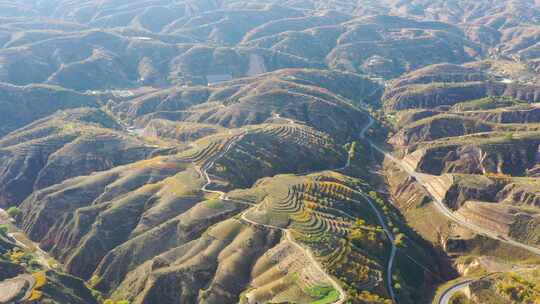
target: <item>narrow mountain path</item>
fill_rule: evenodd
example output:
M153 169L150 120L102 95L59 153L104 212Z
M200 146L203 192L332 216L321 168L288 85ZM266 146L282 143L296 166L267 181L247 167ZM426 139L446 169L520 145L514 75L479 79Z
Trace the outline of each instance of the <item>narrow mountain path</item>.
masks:
M54 261L50 255L40 248L38 243L32 241L27 237L25 233L18 228L4 209L0 208L0 225L4 225L8 227L9 231L8 236L10 238L20 247L29 251L35 255L36 259L43 267L47 269L51 269L51 266L55 267L59 265L49 265L49 261Z
M331 283L333 287L340 295L339 299L333 304L343 304L348 296L341 286L338 281L328 274L324 270L311 251L298 243L294 239L291 235L290 230L284 228L271 225L260 224L247 218L246 213L251 209L248 209L242 213L241 218L244 221L253 225L282 231L285 235L286 239L294 246L304 253L308 259L312 262L316 269L326 276L327 281ZM236 200L230 200L223 191L207 189L213 183L207 171L213 167L216 161L225 155L246 133L243 134L235 139L230 141L223 151L203 166L200 170L207 182L201 189L201 191L209 193L218 194L221 200L234 202L237 203L243 203L255 207L255 205L249 203Z
M326 273L311 251L294 240L289 229L282 228L277 226L258 223L246 217L247 212L252 208L243 211L240 218L244 221L253 225L282 231L285 235L286 239L306 255L317 269L317 270L326 275L327 279L340 294L340 299L334 304L343 304L347 297L346 293L336 279ZM373 202L371 198L362 192L354 190L354 192L362 196L368 203L376 215L379 222L391 244L391 251L387 266L386 280L387 288L393 302L397 303L392 283L392 271L397 250L394 240L394 236L392 232L388 227L384 218ZM212 190L208 188L213 182L207 171L214 166L216 161L223 157L238 141L240 141L247 132L244 132L229 142L220 154L214 157L201 167L199 170L206 180L206 184L201 187L201 191L209 193L217 194L221 200L249 205L255 207L252 203L233 200L228 198L225 192L217 190ZM369 121L363 128L359 134L360 138L365 139L365 135L375 122L373 118L369 115ZM334 170L342 170L349 167L351 159L347 156L347 163L343 166ZM285 118L291 124L295 124L294 120ZM275 118L281 118L279 114L275 114ZM357 204L362 202L355 201Z

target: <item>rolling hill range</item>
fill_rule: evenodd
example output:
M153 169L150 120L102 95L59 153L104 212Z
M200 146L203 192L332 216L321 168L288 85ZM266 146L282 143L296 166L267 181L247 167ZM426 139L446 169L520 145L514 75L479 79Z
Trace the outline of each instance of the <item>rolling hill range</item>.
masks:
M385 304L534 303L540 299L538 277L540 262L540 2L531 0L428 1L210 0L84 0L0 0L0 303L112 304L243 303Z
M539 110L536 84L517 81L491 68L496 64L505 65L505 61L470 63L459 66L445 64L430 66L402 76L394 81L387 87L383 97L383 103L388 115L388 123L394 125L396 132L390 136L388 142L392 144L399 159L386 164L387 175L391 190L414 227L428 235L451 255L460 256L458 264L464 274L508 271L508 261L535 253L538 246L538 207L536 203L539 159L538 124L536 114ZM477 304L483 301L495 301L502 289L483 289L485 297L477 294L482 283L500 286L502 279L480 278L473 275L473 279L456 281L455 288L442 293L438 301L459 301L460 297ZM443 221L430 221L434 228L418 221L418 217L434 208L423 204L427 196L431 196L449 220L462 225L450 226ZM509 253L503 244L489 249L483 247L488 245L479 239L487 236L513 244L517 244L530 253L516 251ZM469 291L473 292L467 297L462 294ZM415 175L402 174L415 171ZM503 297L516 299L507 294ZM486 258L494 260L486 263ZM515 270L522 267L514 265Z

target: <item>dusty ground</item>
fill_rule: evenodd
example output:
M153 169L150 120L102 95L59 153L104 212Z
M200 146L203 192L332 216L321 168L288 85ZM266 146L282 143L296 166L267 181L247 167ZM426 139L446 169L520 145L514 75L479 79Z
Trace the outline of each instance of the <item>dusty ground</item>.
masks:
M0 282L0 304L9 303L14 303L15 300L27 299L31 291L31 287L35 284L35 280L32 275L27 274L23 274L14 278Z

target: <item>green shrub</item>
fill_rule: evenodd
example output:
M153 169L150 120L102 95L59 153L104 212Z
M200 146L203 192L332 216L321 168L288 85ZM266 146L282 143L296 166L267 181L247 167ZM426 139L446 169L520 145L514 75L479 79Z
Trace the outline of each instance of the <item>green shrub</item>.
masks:
M394 243L397 247L405 247L406 245L404 241L405 235L402 233L398 233L395 238Z
M99 283L100 279L100 277L96 275L93 275L90 279L88 283L90 285L88 286L94 287Z
M514 139L514 137L513 133L509 132L504 135L505 140L510 141Z
M130 304L130 302L126 300L113 301L112 299L107 299L101 304Z
M22 211L19 208L15 207L10 207L7 211L8 215L12 218L16 218L17 216L21 214Z
M459 292L461 293L456 293L456 294L452 296L449 302L451 304L467 304L471 302L469 300L463 293Z
M7 236L9 229L7 225L0 225L0 236L5 237Z
M307 290L307 293L311 296L319 299L311 303L313 304L325 304L332 303L336 302L339 298L340 296L337 290L336 291L333 287L327 286L315 286Z
M96 299L98 303L102 303L104 302L102 294L98 291L94 290L91 290L91 292L92 296Z

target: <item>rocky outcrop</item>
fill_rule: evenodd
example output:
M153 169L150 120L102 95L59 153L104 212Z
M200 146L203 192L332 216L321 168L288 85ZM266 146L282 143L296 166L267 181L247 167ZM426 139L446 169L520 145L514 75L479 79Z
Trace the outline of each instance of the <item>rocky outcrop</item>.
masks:
M526 101L530 103L536 103L540 102L540 87L538 86L518 84L506 84L506 85L498 83L497 84L491 83L489 85L489 90L491 95L512 97L516 99Z
M490 131L494 128L490 125L474 119L469 119L458 116L442 115L420 120L401 129L396 135L391 138L389 142L395 145L402 146L406 146L421 142L430 141L443 138L460 136L477 133Z
M473 201L494 202L496 201L496 196L503 186L503 185L484 176L465 176L455 175L452 184L445 193L443 201L449 208L455 210L460 209L465 202L473 200Z
M443 145L436 147L426 149L418 163L418 167L421 172L438 175L444 173L459 173L478 174L495 173L506 174L516 176L524 176L528 173L528 169L533 168L538 162L538 152L540 141L533 139L528 140L519 140L490 144Z
M518 241L527 244L538 246L540 245L540 236L538 232L540 229L540 214L536 213L530 213L522 212L516 214L514 221L510 227L510 231L509 236Z
M8 133L44 117L48 116L59 110L64 110L82 107L98 107L99 103L96 97L80 93L59 87L55 86L36 85L22 86L16 86L4 83L0 83L0 105L3 109L0 112L0 137Z
M492 76L488 76L476 68L470 68L441 65L427 68L407 74L387 87L382 99L386 108L390 110L419 109L419 108L432 109L438 106L452 106L465 101L478 99L490 96L506 97L533 103L540 102L540 86L512 82L508 83L493 80ZM430 77L430 72L442 70L439 75ZM460 76L456 76L451 72L457 70L461 72Z
M535 181L531 181L532 185L517 183L510 183L503 188L497 195L497 200L507 203L515 205L522 205L529 206L540 207L540 192L536 185Z
M486 80L488 79L488 75L479 69L474 67L469 67L464 65L448 64L435 64L416 70L397 79L392 82L392 87L402 87L407 85L416 84L445 83L477 82Z
M79 109L58 113L39 121L7 136L0 141L0 206L11 206L18 205L32 192L61 182L70 178L108 169L145 158L157 149L136 138L119 132L119 127L113 119L97 109Z
M469 83L431 84L416 84L387 90L383 96L383 101L386 108L390 110L399 110L421 108L425 108L430 109L439 106L451 106L463 101L481 98L487 96L487 88L483 82L467 82Z

